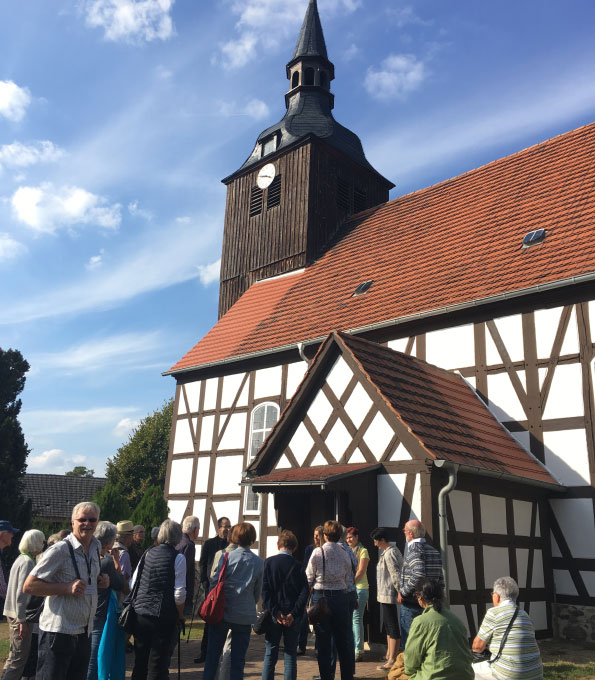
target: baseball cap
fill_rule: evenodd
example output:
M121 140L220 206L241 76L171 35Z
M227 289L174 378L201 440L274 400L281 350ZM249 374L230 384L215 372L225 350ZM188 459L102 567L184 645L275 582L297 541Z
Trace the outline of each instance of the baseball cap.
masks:
M3 531L14 533L12 534L17 534L20 530L16 528L12 526L12 525L9 521L5 520L0 520L0 532L5 532Z

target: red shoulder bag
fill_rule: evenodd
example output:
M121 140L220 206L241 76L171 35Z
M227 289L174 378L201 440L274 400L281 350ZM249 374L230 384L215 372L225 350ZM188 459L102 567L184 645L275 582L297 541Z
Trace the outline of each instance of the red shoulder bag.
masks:
M223 620L225 605L225 594L224 590L225 576L229 553L226 551L223 563L216 586L208 593L199 611L199 615L208 625L215 625L219 623Z

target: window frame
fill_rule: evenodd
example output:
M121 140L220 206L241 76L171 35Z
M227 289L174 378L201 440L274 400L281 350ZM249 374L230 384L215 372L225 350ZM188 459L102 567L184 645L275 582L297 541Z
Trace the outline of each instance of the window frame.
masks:
M268 435L278 421L280 414L280 406L276 402L270 401L264 401L255 405L250 415L250 425L248 446L247 455L247 466L255 457L257 452L262 446ZM244 515L260 514L261 510L261 495L252 491L251 487L246 487L246 491L244 495L243 510ZM264 416L264 423L265 427L256 429L254 427L254 420L256 412L263 407L273 407L276 411L276 416L275 423L269 428L266 427L266 409ZM263 438L258 450L253 453L253 440L256 432L263 433ZM248 507L249 500L255 496L258 502L257 509L253 509Z

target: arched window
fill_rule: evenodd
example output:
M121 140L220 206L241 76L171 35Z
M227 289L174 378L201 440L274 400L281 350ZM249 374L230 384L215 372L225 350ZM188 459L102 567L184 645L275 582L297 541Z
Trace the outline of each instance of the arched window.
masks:
M305 71L305 85L314 85L314 69L310 67L307 67Z
M253 409L251 417L250 430L249 461L254 458L263 444L264 440L278 419L279 415L279 407L276 403L267 402L258 405ZM244 513L258 513L260 509L260 497L248 487L245 498Z
M292 76L291 85L292 89L298 86L299 84L299 71L296 70L293 74Z
M324 88L328 87L327 86L328 81L327 80L327 76L326 72L322 71L321 71L319 76L320 78L320 86Z

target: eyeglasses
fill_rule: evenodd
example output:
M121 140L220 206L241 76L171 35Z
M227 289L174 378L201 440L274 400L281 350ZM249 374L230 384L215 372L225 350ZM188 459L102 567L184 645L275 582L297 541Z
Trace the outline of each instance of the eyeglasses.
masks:
M85 523L95 523L98 521L96 517L92 517L94 518L75 518L75 522L76 521L82 524Z

